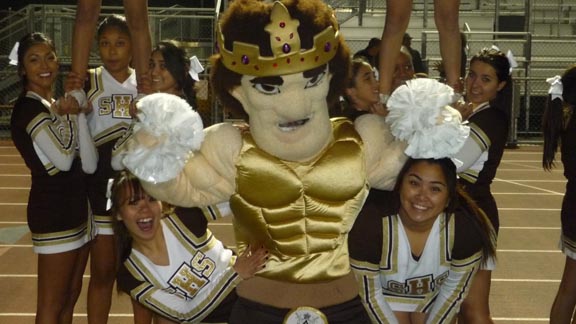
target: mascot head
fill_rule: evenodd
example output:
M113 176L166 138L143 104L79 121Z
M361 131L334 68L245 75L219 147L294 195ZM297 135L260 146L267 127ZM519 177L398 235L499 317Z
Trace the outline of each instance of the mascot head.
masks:
M242 109L248 114L251 133L257 145L265 151L282 159L294 161L306 161L318 155L332 139L332 131L327 108L334 103L343 91L349 68L349 52L338 30L338 25L331 9L322 0L291 0L275 1L235 0L221 18L217 32L218 52L212 58L212 83L218 97L226 108L234 110Z

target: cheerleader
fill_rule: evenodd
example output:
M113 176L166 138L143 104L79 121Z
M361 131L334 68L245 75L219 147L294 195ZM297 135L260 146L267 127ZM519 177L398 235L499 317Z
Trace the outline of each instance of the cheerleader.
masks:
M210 323L227 322L233 305L236 300L235 286L242 280L250 278L259 270L263 268L267 257L267 251L262 248L250 249L242 255L237 257L218 240L214 236L207 227L207 217L201 208L177 208L167 212L167 216L163 218L162 203L148 195L141 186L138 179L126 171L122 171L114 181L111 191L112 212L115 216L115 230L117 237L117 247L120 261L117 279L118 289L130 295L132 299L135 323L150 324L154 313L170 323Z
M547 80L551 85L549 98L544 116L543 130L544 136L543 168L549 172L554 166L554 156L559 145L561 149L561 158L564 168L564 175L567 180L566 191L563 200L561 214L561 222L562 230L560 244L561 250L566 256L564 270L560 285L550 313L550 324L556 324L573 323L576 306L576 220L574 216L576 211L576 124L573 111L576 104L576 66L570 66L561 77L557 76Z
M17 55L18 72L24 89L14 107L11 120L11 129L13 141L31 172L32 181L27 210L28 225L32 234L33 247L38 256L38 281L36 323L72 323L73 309L81 290L82 278L88 255L86 245L91 238L93 228L89 222L89 209L85 179L85 172L92 173L96 168L97 154L89 133L85 111L78 111L78 105L72 97L62 98L56 102L53 98L53 86L58 74L59 64L52 41L46 36L40 33L32 33L25 36L20 40ZM66 111L75 113L61 114Z

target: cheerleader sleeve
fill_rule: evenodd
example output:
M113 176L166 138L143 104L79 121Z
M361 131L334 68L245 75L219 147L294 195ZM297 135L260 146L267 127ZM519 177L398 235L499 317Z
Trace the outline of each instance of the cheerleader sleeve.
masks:
M460 150L455 154L454 158L460 161L463 165L458 165L457 172L460 173L469 169L480 157L483 153L489 150L494 143L505 142L508 135L507 116L497 108L492 107L483 110L469 118L470 134L466 141Z
M98 159L98 152L96 148L89 130L87 119L84 113L80 113L77 118L78 128L78 143L81 161L82 161L82 168L85 173L91 174L95 172L97 167Z
M473 280L482 259L482 254L480 251L469 258L462 260L453 260L449 272L448 276L441 285L439 292L427 316L426 323L450 323L457 315L460 309L460 305L468 293Z
M479 134L480 130L477 125L473 124L471 126L471 136L468 137L465 142L461 149L454 155L454 159L461 161L457 168L457 173L463 172L469 169L480 157L482 153L488 149L488 147L484 145L481 145L482 141L479 141L479 137L474 134Z
M215 278L211 278L192 298L186 297L174 288L160 289L152 283L138 280L125 271L118 276L118 285L121 290L129 294L131 298L138 302L145 307L162 316L179 323L199 323L207 316L219 306L219 305L241 280L240 276L235 272L231 263L228 268ZM176 276L170 280L175 281L181 280L183 284L187 282L191 289L195 289L198 282L189 279L195 277L192 273L189 278L180 278Z
M395 315L386 300L383 291L380 273L380 264L382 259L383 241L383 215L386 215L386 203L390 201L389 197L390 193L371 189L365 203L356 220L349 234L348 241L351 267L359 285L359 294L365 307L371 319L372 323L398 323Z
M447 278L440 285L439 291L433 303L420 311L424 311L428 312L426 323L448 323L457 316L462 302L467 295L475 275L483 259L482 244L482 240L480 236L480 230L473 217L466 209L460 208L455 211L454 217L455 225L455 232L454 243L451 254L452 259Z
M58 170L65 171L69 171L76 155L76 148L78 132L77 128L77 124L73 115L65 115L58 117L52 116L45 112L40 112L26 125L26 131L32 139L35 149L40 150L46 157Z
M394 313L389 305L384 298L378 265L367 262L362 262L358 260L350 259L351 265L359 286L359 294L372 323L376 323L380 324L389 323L393 324L398 323Z

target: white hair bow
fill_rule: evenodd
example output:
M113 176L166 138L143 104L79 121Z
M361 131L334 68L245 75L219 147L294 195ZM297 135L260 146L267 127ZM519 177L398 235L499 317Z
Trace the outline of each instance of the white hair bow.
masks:
M17 66L18 64L18 56L19 42L16 42L13 47L9 55L9 64L12 65Z
M511 75L514 68L518 67L518 64L511 50L508 50L506 56L509 62L510 67L509 71L509 75Z
M562 95L563 93L563 85L561 80L561 76L557 75L556 76L549 78L546 79L546 82L550 84L550 88L549 88L548 92L551 96L552 100L554 100L558 98L563 99Z
M190 59L190 64L189 73L191 76L195 81L199 81L199 73L203 72L204 68L196 56L192 56Z
M511 75L513 71L514 68L518 67L518 64L511 50L508 50L507 54L506 55L507 58L510 66L509 71L509 75ZM496 45L492 45L491 48L491 49L502 52L501 51Z

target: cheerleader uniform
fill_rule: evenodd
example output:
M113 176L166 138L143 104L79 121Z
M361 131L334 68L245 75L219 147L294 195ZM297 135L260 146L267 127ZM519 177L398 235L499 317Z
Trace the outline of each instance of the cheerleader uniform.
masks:
M424 312L428 314L427 323L441 323L448 322L456 316L482 260L482 249L479 230L473 222L472 216L463 209L458 209L453 215L440 214L433 225L422 253L419 257L413 256L408 238L398 214L383 217L382 204L368 199L350 234L349 241L351 265L357 277L360 288L360 295L373 323L398 323L393 311L408 312Z
M499 227L499 218L497 206L490 187L502 158L508 135L508 118L502 110L492 107L488 102L479 106L468 119L470 128L470 138L481 152L480 156L465 170L458 169L459 173L460 181L465 190L478 205L487 214L497 234ZM466 141L465 146L472 143Z
M59 116L51 111L51 103L32 91L28 91L26 95L18 99L14 107L11 119L11 130L13 142L30 170L32 181L27 210L27 218L32 237L34 252L41 254L49 254L70 251L81 247L93 237L93 227L89 222L89 208L84 170L93 172L96 166L97 155L91 140L84 114ZM81 162L76 150L80 146Z
M130 76L122 83L118 82L103 66L89 70L89 87L87 91L87 96L93 107L93 111L88 118L88 125L99 154L98 166L96 172L88 178L88 187L89 197L98 231L98 234L107 235L113 235L111 216L106 207L107 203L106 194L108 179L114 178L115 173L111 165L112 151L115 143L127 130L131 122L131 117L129 113L129 108L133 99L137 94L135 73L132 69Z
M231 250L225 248L220 241L216 239L207 227L207 221L200 208L176 208L172 214L162 219L161 224L169 256L170 264L166 266L156 265L139 251L132 249L127 259L123 261L117 276L117 284L120 290L127 293L134 299L157 314L179 323L196 323L227 322L232 307L237 298L235 288L242 278L232 269L236 259Z
M562 233L560 245L564 254L572 259L576 259L576 174L576 121L572 112L566 128L561 135L561 158L564 168L564 175L567 180L566 191L563 200L561 214Z

